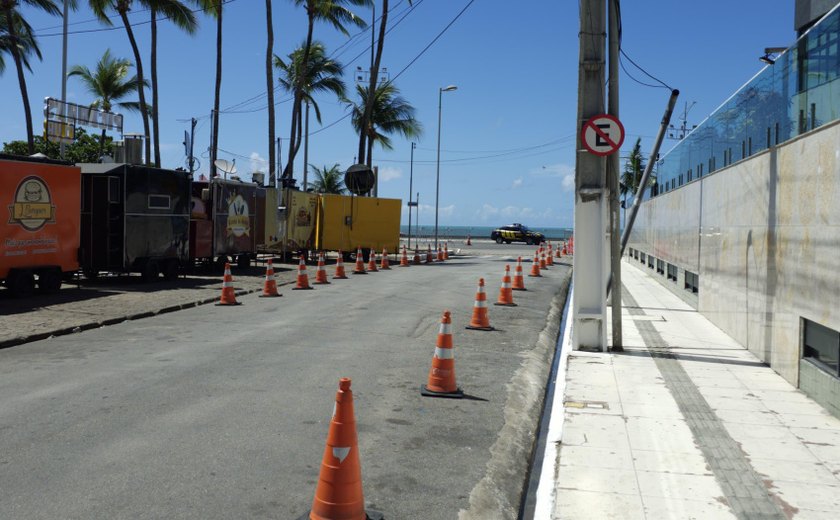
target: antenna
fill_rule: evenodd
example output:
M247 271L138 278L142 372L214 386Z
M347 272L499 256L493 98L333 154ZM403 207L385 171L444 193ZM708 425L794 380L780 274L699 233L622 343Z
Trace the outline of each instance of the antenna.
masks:
M681 117L678 119L683 123L678 127L674 127L674 125L669 125L668 130L668 134L667 136L669 139L680 140L684 139L689 132L696 128L696 125L692 125L688 128L687 117L688 113L696 103L696 100L690 103L686 102L685 107Z
M233 174L237 173L237 169L235 165L235 158L232 162L222 159L218 159L213 162L217 169L221 170L224 174L224 178L227 179L227 173Z

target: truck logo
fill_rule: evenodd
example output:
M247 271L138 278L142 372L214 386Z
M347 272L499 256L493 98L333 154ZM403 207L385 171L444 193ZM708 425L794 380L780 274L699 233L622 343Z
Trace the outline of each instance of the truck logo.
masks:
M249 219L249 210L248 205L241 195L237 194L229 198L228 207L227 233L236 237L240 237L244 235L248 235L250 230Z
M12 204L8 206L10 217L8 224L18 224L28 231L33 232L39 230L46 224L55 222L55 207L52 203L49 190L45 182L37 176L30 176L23 179L17 187Z

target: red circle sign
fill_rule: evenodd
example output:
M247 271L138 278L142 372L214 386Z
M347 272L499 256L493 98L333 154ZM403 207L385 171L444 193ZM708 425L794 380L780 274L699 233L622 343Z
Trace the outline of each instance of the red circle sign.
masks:
M584 124L581 135L581 139L584 146L588 151L596 155L603 156L609 155L618 151L624 140L624 128L618 118L608 114L600 114L591 118Z

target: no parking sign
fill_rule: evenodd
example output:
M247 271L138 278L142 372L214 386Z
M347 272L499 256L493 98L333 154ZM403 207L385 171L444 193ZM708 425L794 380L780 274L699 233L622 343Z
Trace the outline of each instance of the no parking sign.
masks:
M590 152L596 155L603 156L609 155L618 151L624 140L624 128L618 118L608 114L600 114L591 118L584 124L581 136L584 147Z

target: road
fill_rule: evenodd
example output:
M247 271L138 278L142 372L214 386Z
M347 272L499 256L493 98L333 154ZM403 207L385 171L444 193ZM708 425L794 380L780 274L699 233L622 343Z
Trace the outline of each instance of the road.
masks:
M283 298L241 297L238 307L203 306L0 350L0 518L197 518L298 518L311 506L339 377L352 378L366 504L391 519L453 519L464 509L466 518L488 518L487 511L505 512L503 517L514 519L556 337L564 286L568 283L569 267L557 265L540 279L526 278L527 291L513 293L518 307L489 307L493 332L464 330L470 318L478 277L486 277L488 299L495 302L504 267L515 255L532 256L532 247L483 244L446 263L359 275L305 292L282 287ZM459 400L420 397L419 386L426 382L442 310L452 310L457 380L469 397Z

